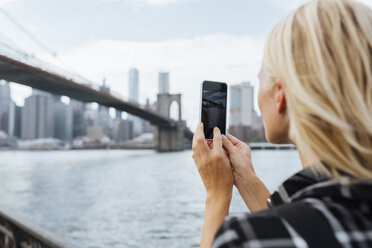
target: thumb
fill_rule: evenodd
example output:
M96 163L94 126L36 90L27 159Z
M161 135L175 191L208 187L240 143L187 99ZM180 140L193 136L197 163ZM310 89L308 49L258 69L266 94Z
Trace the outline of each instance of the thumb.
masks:
M227 150L229 154L232 154L234 152L235 148L235 147L229 139L228 140L224 134L222 137L222 141L223 147Z

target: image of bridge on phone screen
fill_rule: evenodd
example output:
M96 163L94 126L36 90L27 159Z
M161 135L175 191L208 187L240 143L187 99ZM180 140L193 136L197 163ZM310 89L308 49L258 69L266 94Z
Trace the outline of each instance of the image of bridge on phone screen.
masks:
M202 107L202 121L204 124L204 130L206 139L213 139L213 128L218 127L221 131L221 133L225 134L226 124L226 97L227 93L225 92L209 90L203 90Z

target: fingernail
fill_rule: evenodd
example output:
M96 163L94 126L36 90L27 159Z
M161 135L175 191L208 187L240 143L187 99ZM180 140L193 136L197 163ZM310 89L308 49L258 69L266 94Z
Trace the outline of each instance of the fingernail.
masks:
M228 139L227 138L223 133L222 135L222 140Z
M214 130L217 131L218 130L219 132L219 128L217 127L215 127Z

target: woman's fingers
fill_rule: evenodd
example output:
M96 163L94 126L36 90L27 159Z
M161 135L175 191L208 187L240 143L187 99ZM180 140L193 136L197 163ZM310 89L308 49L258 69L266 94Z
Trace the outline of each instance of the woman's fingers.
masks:
M210 149L213 149L213 142L211 140L207 140L207 144Z
M231 141L229 139L225 138L222 139L223 146L228 152L229 154L233 153L233 152L235 148Z
M192 148L194 151L199 150L202 152L209 150L209 149L205 140L205 138L203 128L203 123L200 123L197 128L194 134Z
M213 149L222 150L222 139L220 129L217 127L215 127L213 131Z
M227 137L231 142L234 146L238 144L239 143L241 143L241 141L232 135L230 134L225 135L227 136Z
M251 157L251 150L249 146L245 143L241 141L235 137L229 134L227 136L228 139L232 144L235 148L241 151L244 151L247 156Z

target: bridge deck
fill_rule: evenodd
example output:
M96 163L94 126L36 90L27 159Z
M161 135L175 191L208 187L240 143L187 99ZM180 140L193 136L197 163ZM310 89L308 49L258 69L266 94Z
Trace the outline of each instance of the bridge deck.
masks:
M103 92L94 89L88 85L83 85L61 76L29 65L2 55L0 55L0 77L5 80L17 83L48 92L59 95L64 95L77 100L85 102L96 102L96 103L135 115L150 122L155 125L175 126L176 122L152 110L143 108L141 105L122 100L108 93Z

